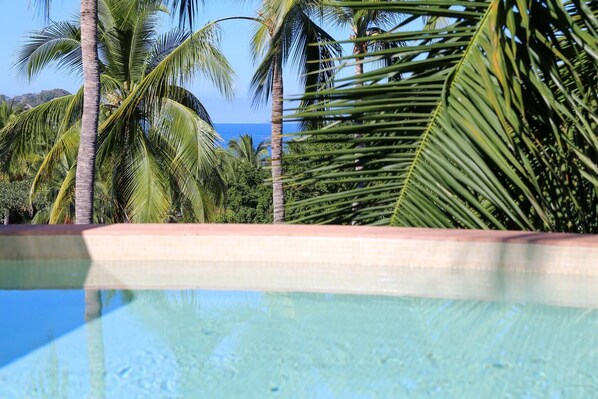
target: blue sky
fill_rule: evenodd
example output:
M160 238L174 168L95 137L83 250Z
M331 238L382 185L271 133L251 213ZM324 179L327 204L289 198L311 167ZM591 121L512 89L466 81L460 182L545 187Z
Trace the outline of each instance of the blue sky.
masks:
M204 103L216 123L261 123L269 121L269 110L266 106L256 109L252 108L248 87L254 68L249 49L249 43L253 30L253 24L248 21L227 21L222 24L222 50L237 73L236 98L232 101L223 100L216 89L206 82L198 80L189 87ZM74 92L82 83L76 78L63 72L49 69L30 82L18 74L15 68L11 68L18 48L23 42L24 35L29 31L40 29L45 25L43 19L27 0L0 0L0 76L0 93L10 96L47 89L62 88ZM208 21L223 17L237 15L253 16L257 7L258 1L233 2L217 1L207 1L196 27ZM80 0L54 0L51 15L52 20L61 20L70 19L79 10ZM299 92L296 72L287 70L285 74L285 95L295 94ZM164 30L168 29L169 22L165 22Z

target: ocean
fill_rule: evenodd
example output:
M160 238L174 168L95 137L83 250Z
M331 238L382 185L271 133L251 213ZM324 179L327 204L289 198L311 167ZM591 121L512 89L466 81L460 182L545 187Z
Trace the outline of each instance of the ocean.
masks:
M253 136L254 145L256 145L262 141L270 139L271 131L271 123L214 123L215 128L223 140L220 144L225 147L230 139L237 138L244 133ZM292 133L300 130L299 128L299 124L295 123L284 123L284 133Z

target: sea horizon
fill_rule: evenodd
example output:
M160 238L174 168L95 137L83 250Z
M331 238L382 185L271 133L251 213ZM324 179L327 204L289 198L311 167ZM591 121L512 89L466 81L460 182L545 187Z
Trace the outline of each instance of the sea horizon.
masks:
M271 135L271 123L214 123L214 127L222 139L219 145L225 148L230 139L237 138L243 134L248 134L253 137L253 141L256 146L262 141L269 140ZM295 122L284 122L284 133L292 133L300 130L299 124Z

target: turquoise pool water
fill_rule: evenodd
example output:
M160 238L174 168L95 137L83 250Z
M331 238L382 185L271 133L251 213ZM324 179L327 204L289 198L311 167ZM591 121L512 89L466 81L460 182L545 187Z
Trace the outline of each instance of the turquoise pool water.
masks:
M520 302L489 302L383 296L190 290L186 291L106 290L99 292L100 308L92 309L99 302L87 301L83 290L1 290L0 297L0 398L277 398L598 398L598 313L597 309L556 307ZM102 316L85 323L85 312Z

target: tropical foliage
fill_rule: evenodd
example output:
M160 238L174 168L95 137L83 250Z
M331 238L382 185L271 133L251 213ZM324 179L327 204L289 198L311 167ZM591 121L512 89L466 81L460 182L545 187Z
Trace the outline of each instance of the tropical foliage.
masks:
M30 182L26 180L20 180L12 182L4 181L0 180L0 216L3 217L3 224L10 224L10 213L16 211L25 211L28 207L29 190Z
M318 170L319 166L331 160L331 155L352 148L350 144L345 143L343 134L336 136L329 136L322 140L315 136L299 136L287 143L284 159L287 163L287 173L294 179L287 179L285 186L285 193L287 197L287 212L289 219L304 223L314 223L312 216L318 213L317 209L305 209L303 205L305 201L323 196L332 196L337 192L352 188L352 183L331 184L323 180L310 181L314 176L314 170ZM335 212L336 204L333 200L325 201L321 206L326 208L328 212ZM354 165L350 163L345 169L354 171Z
M262 141L255 146L253 142L253 137L248 134L243 134L237 139L233 139L229 140L228 147L230 154L234 157L232 159L258 166L263 166L266 162L266 158L268 155L268 151L269 143L266 141Z
M252 41L252 49L255 59L262 59L253 77L251 84L255 102L260 103L272 98L271 137L272 156L271 165L273 192L273 223L283 223L285 219L284 211L285 205L282 177L283 169L282 161L283 145L283 67L291 63L297 67L302 83L306 90L319 90L329 87L332 81L334 64L333 57L340 55L341 49L329 34L324 31L318 23L324 15L322 2L318 0L293 0L289 1L263 0L259 13L259 24ZM305 105L311 103L311 99L306 99Z
M254 146L252 135L243 134L237 139L231 139L226 150L218 150L221 174L225 178L226 188L225 199L215 218L216 223L272 223L273 218L272 203L272 185L268 183L269 172L267 168L268 144L265 140Z
M598 232L598 19L598 3L594 1L533 0L441 1L396 0L392 1L340 1L339 6L401 13L405 19L386 33L379 34L376 39L400 43L397 47L358 55L368 64L390 56L396 61L388 65L370 67L363 75L338 80L335 88L307 94L304 99L321 103L297 111L296 118L312 118L327 125L308 133L323 140L341 135L350 148L319 154L326 159L303 178L303 184L318 182L337 185L337 192L301 201L298 219L327 223L345 223L352 221L367 224L463 228ZM364 167L360 171L349 168L357 158ZM364 42L370 38L356 38L353 42ZM346 61L356 56L352 55L338 60Z
M241 162L236 167L234 178L227 183L227 187L225 199L222 206L216 216L214 221L218 223L252 223L257 224L272 223L273 218L272 205L272 185L268 183L269 171L264 167L253 165L247 162Z
M335 0L261 0L257 18L237 17L258 22L251 50L259 64L251 85L256 103L272 100L272 156L267 160L263 143L256 147L249 135L230 142L228 149L217 149L210 119L197 97L185 89L185 83L199 72L212 81L226 97L232 94L231 68L217 48L218 32L213 23L194 33L178 29L159 36L154 27L158 16L173 5L180 21L191 26L199 2L190 0L98 1L101 86L101 105L95 203L98 221L209 221L215 210L217 221L236 222L298 222L583 232L598 233L598 3L590 0L437 0ZM36 215L36 220L73 221L73 191L81 126L82 90L11 116L0 106L0 155L4 181L27 180L35 167L32 198L53 203L51 208ZM81 72L81 31L78 22L55 22L28 38L17 63L30 78L52 63L69 72ZM284 191L282 179L283 67L295 66L307 92L288 105L296 108L294 116L308 130L287 143ZM348 41L337 43L325 29L329 26L348 28ZM341 45L353 50L341 57Z
M99 0L99 50L102 87L101 116L98 139L98 164L96 208L105 210L95 221L162 222L173 214L185 214L189 221L208 221L211 213L222 197L223 183L215 168L215 142L217 137L206 110L196 96L184 88L184 84L199 72L214 83L224 95L230 95L233 71L217 47L219 37L217 27L212 23L193 33L178 28L160 35L156 30L159 14L167 11L160 2ZM75 94L55 99L25 112L3 130L0 136L0 150L9 164L32 152L41 151L46 155L33 183L33 192L48 184L56 184L56 176L60 176L59 188L49 216L49 222L61 222L72 219L73 190L82 113L82 90ZM76 22L54 22L44 29L31 35L21 51L18 64L30 77L54 63L61 69L74 73L81 72L80 26Z
M0 215L3 219L3 224L8 224L12 222L11 214L18 213L19 219L25 219L29 213L29 189L31 182L31 168L33 163L39 163L39 158L35 156L21 160L18 165L4 165L5 167L0 170ZM20 109L20 106L16 105L13 100L10 101L0 100L0 130L15 120Z

